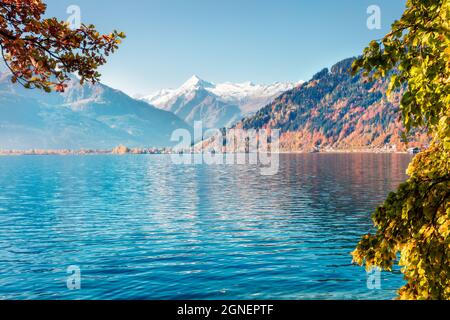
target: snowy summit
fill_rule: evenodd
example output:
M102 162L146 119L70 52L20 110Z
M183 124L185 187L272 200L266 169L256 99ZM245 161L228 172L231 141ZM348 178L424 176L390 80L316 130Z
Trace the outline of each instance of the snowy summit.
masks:
M142 99L152 105L164 110L171 111L192 125L194 121L203 121L205 126L209 128L216 128L230 126L243 117L248 115L254 113L269 103L280 94L293 88L303 82L293 83L288 82L282 83L278 82L270 85L261 85L250 82L238 83L233 83L229 82L218 84L214 84L194 75L177 89L164 89L152 94L143 97Z

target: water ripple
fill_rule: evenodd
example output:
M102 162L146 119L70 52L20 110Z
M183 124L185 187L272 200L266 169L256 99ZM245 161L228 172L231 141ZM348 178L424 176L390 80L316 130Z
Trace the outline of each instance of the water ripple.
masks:
M0 298L5 299L381 299L392 298L402 281L399 272L382 273L382 290L368 291L366 274L363 269L352 266L350 254L361 235L372 229L370 214L389 192L405 179L405 169L411 158L406 155L383 155L367 154L337 155L281 155L280 172L274 176L261 176L257 166L182 166L171 164L169 156L0 157ZM67 268L70 264L80 266L82 275L82 290L72 291L66 288Z

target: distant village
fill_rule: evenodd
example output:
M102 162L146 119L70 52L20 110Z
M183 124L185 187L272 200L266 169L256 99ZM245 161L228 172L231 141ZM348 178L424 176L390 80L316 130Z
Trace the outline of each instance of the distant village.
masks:
M166 147L164 148L129 148L123 145L120 145L112 149L107 150L91 149L70 150L70 149L49 150L43 149L17 150L0 150L0 156L34 156L57 155L63 156L66 155L118 155L133 154L138 155L153 154L198 153L206 153L208 152L215 153L214 150L209 150L209 148L204 148L203 150L196 148L186 149L181 151ZM402 151L398 151L395 147L390 146L386 146L382 148L354 149L348 150L334 149L329 147L321 149L319 148L314 148L310 151L296 152L299 153L343 153L347 152L349 153L353 152L376 153L402 153L417 154L421 152L421 149L417 147L409 148L406 152ZM290 153L287 151L280 151L280 153Z
M51 150L41 149L19 150L0 150L0 156L15 155L89 155L114 154L118 155L123 154L169 154L173 153L172 149L168 148L129 148L125 146L121 145L109 150L89 149L72 150L68 149Z

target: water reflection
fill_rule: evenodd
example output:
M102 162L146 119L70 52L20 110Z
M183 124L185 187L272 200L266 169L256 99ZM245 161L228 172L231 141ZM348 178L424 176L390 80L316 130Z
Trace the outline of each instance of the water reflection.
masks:
M0 158L0 298L37 299L253 299L262 298L285 299L337 299L393 298L395 289L401 285L401 276L393 274L383 274L382 290L373 291L367 290L365 270L352 266L350 253L361 235L371 229L370 214L386 195L405 179L405 170L411 156L374 154L307 154L309 155L281 155L279 173L274 176L261 176L258 166L246 165L237 166L173 165L168 156L150 156L34 157ZM66 287L66 268L70 265L80 265L82 274L82 289L70 292Z

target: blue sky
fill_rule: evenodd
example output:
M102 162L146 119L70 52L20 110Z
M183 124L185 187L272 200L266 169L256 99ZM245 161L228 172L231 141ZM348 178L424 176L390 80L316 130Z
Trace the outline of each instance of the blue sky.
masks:
M125 32L127 36L120 49L102 69L102 82L131 94L146 94L162 88L178 87L194 73L206 80L218 83L228 81L237 82L252 81L256 83L269 83L277 81L290 81L307 80L321 68L330 66L341 59L360 54L370 40L380 38L389 30L391 23L402 14L406 0L225 0L47 0L48 14L66 20L68 16L66 10L69 5L78 5L81 10L82 22L95 24L100 31L105 32L117 29ZM374 3L381 8L382 30L369 30L366 25L368 7Z

